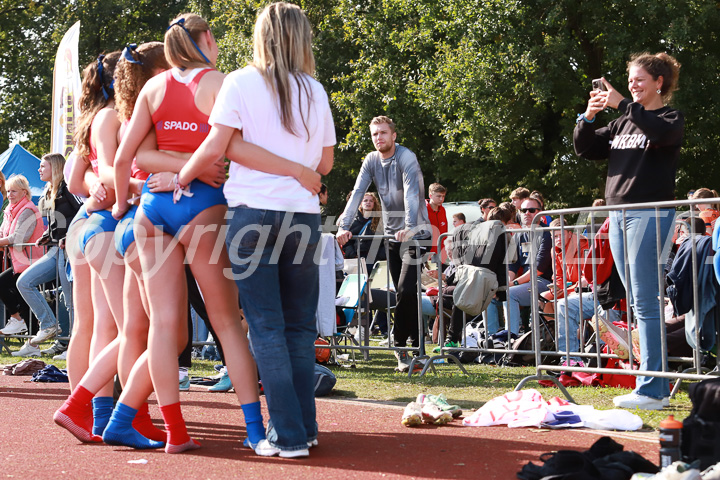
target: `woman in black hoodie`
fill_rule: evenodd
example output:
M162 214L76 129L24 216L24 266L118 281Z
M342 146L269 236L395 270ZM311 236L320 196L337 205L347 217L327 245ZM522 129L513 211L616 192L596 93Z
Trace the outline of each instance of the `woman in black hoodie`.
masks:
M603 78L601 88L591 92L586 112L579 116L574 135L575 150L578 155L593 160L608 159L608 172L605 197L608 205L622 205L675 200L675 174L684 132L684 118L682 113L666 105L677 86L679 63L667 53L650 54L644 53L632 57L628 65L628 86L633 100L625 98ZM663 262L674 221L674 208L629 208L624 213L620 210L610 212L609 240L622 282L629 293L640 336L641 370L650 371L668 370L661 352L661 310L662 296L660 289ZM634 392L614 398L614 405L625 408L662 409L669 401L669 384L668 379L638 375ZM608 107L616 109L622 114L606 126L596 129L594 125L596 114ZM623 261L627 253L627 266Z

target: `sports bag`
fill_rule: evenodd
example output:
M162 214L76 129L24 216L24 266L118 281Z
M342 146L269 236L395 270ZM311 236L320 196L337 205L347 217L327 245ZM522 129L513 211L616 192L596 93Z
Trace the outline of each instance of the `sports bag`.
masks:
M316 363L315 366L315 387L314 389L316 397L325 396L330 394L337 381L336 377L331 370L324 366Z
M458 265L456 275L456 287L453 292L453 301L455 306L473 317L482 313L489 305L498 288L498 284L496 274L487 268L468 265Z

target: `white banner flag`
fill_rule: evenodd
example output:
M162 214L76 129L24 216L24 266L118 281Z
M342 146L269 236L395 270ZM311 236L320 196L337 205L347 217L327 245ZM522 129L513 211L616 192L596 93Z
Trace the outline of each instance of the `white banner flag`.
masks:
M80 29L80 23L78 20L68 31L64 36L58 47L54 68L53 81L51 148L50 152L63 154L66 158L74 148L73 137L78 114L78 102L81 90L81 82L78 64L78 45Z

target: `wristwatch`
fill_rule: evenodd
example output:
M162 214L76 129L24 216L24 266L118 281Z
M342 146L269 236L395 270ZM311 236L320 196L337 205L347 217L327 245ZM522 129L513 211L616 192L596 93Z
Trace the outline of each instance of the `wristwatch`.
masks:
M512 284L515 286L519 285L519 282L517 280L513 280Z

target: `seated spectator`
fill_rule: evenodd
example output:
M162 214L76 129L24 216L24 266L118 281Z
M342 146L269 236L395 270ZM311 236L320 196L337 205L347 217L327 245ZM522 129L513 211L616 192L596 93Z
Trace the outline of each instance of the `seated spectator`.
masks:
M465 215L461 212L454 214L453 215L453 224L454 228L458 228L462 225L466 224L466 219Z
M513 223L522 224L522 218L520 212L521 207L523 202L530 197L530 192L527 188L523 187L519 187L511 192L510 197L510 201L514 206L517 212L516 215L516 221Z
M508 211L512 213L509 221L505 224L507 229L513 230L522 228L520 224L515 221L518 217L519 211L512 202L503 202L497 207L504 211Z
M17 279L17 289L39 320L39 332L29 342L31 346L36 346L62 332L69 334L69 322L65 320L58 329L57 321L50 307L38 288L42 284L54 281L58 275L67 309L72 312L72 289L66 275L66 262L63 244L68 226L81 206L78 200L67 189L63 174L65 159L61 154L47 154L42 157L39 170L40 179L48 183L39 203L39 210L47 220L48 227L36 244L49 246L47 253L24 271ZM58 342L44 353L51 355L59 355L67 349L67 341ZM62 319L66 319L63 314Z
M478 201L480 207L482 212L482 216L483 220L487 220L487 217L491 210L497 206L497 202L490 198L485 198Z
M496 207L489 213L487 221L477 221L459 229L453 234L452 247L449 252L453 265L448 269L443 277L451 288L444 291L444 308L450 307L445 301L452 292L452 287L456 282L454 277L455 271L455 265L468 264L489 269L496 275L499 289L507 286L506 266L505 261L510 238L504 227L512 214L510 209L502 210ZM458 347L462 338L463 328L463 311L453 305L451 316L451 320L445 347ZM472 238L483 238L489 236L489 243L476 245L472 243ZM497 322L487 328L488 333L495 333L498 328ZM496 297L503 299L505 290L497 292ZM485 232L480 234L479 230Z
M552 276L552 237L548 229L533 235L529 232L520 233L518 240L519 247L518 260L509 266L510 274L510 287L508 291L508 298L505 304L505 316L511 335L519 335L521 321L520 312L520 306L530 306L534 300L530 283L532 279L530 268L531 261L530 256L532 248L531 241L536 243L536 255L534 260L537 272L537 292L541 293L548 289ZM536 197L531 197L523 201L521 210L523 227L529 228L538 212L542 211L542 202ZM541 222L542 227L546 225Z
M699 217L704 221L706 228L706 235L712 235L714 223L720 216L720 212L717 204L701 203L694 206L700 212ZM693 193L692 198L693 200L710 198L716 198L720 195L714 190L711 190L707 188L699 188Z
M15 335L28 332L27 325L20 312L28 312L27 306L17 289L17 279L30 265L34 261L42 256L42 249L38 247L24 247L19 244L38 242L43 232L43 224L38 209L32 202L32 196L27 179L21 175L13 175L7 180L6 185L9 204L4 213L3 221L0 227L0 246L10 246L9 253L12 262L12 266L0 274L0 300L5 304L6 313L11 316L4 328L0 331L1 335ZM39 350L27 341L20 351L13 352L13 356L35 355L39 357Z
M363 196L361 204L349 229L353 236L364 235L364 236L375 235L379 225L382 213L380 202L375 193L369 192ZM358 251L358 240L351 240L342 247L343 253L345 258L358 258L358 254L360 258L365 258L368 266L368 272L372 271L372 267L376 261L385 259L385 250L382 242L367 239L359 240L360 251Z
M535 190L530 193L529 199L530 198L537 200L540 204L541 210L546 210L545 200L541 192ZM543 215L542 220L545 225L549 225L552 221L552 218L548 215Z
M565 351L566 339L569 343L569 351L578 351L579 345L577 332L579 325L575 303L578 293L588 286L587 280L582 276L581 271L583 260L583 253L588 249L588 242L583 236L578 237L572 229L566 225L562 230L552 231L554 247L553 254L555 266L552 287L540 295L545 306L544 311L551 313L555 312L558 316L558 351ZM565 314L565 307L572 301L571 308L568 308L568 314L573 316L570 330L570 338L566 335ZM550 227L557 228L563 227L560 219L556 219L551 222ZM590 293L590 298L584 297L581 301L585 307L585 303L594 304ZM565 302L565 291L569 294L568 302ZM573 358L572 361L581 363L580 358ZM557 301L557 310L554 310L554 301Z
M510 232L506 240L508 244L507 251L509 256L506 260L506 264L512 263L516 260L517 250L517 240L514 234L510 231L521 226L514 223L516 216L516 210L513 204L509 202L504 202L489 212L488 220L497 220L502 222L507 230ZM500 308L505 298L505 294L495 295L488 308L484 313L485 325L488 335L494 334L500 330Z

